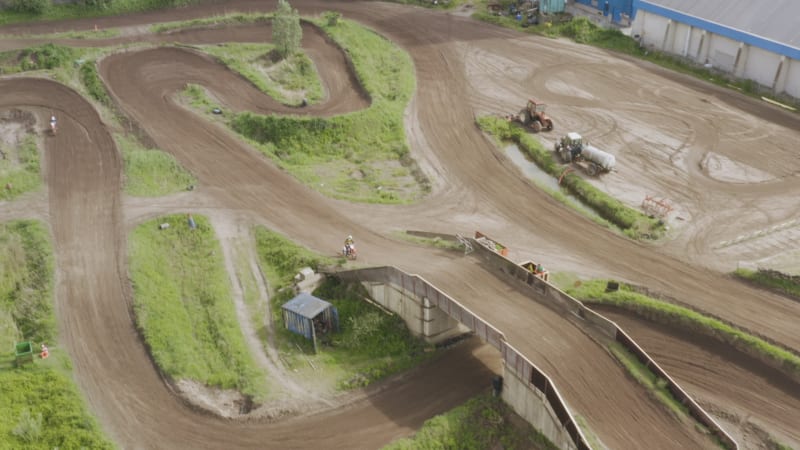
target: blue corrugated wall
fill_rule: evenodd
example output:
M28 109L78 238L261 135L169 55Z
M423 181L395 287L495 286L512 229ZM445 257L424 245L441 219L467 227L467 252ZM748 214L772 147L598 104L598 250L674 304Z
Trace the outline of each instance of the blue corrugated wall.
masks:
M596 5L590 0L575 0L578 3L591 6L603 12L603 15L607 16L611 16L611 20L615 22L619 22L621 18L621 14L627 14L632 18L634 17L633 4L633 0L597 0ZM606 10L606 3L608 3L608 7Z

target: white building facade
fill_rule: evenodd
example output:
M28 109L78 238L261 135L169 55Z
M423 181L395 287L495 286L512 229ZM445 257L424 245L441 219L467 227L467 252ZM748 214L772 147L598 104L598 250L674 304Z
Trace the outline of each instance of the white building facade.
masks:
M701 64L707 64L742 79L749 79L769 88L777 95L784 94L800 100L800 0L775 0L771 1L753 0L634 0L635 16L632 25L632 35L638 35L642 45L687 58Z

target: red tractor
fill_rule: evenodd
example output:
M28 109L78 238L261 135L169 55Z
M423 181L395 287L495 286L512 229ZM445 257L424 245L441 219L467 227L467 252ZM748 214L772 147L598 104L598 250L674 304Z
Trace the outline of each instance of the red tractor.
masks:
M553 130L553 123L550 117L545 114L546 104L540 103L533 99L529 99L526 107L520 111L514 119L525 126L531 128L534 132L538 132L542 130L549 131Z

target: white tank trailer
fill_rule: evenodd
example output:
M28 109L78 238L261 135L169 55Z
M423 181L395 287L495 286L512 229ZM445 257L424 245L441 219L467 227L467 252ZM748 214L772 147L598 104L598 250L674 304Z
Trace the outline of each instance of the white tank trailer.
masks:
M602 171L607 173L615 168L615 156L599 149L583 141L581 135L574 132L570 132L555 144L555 151L564 162L573 162L579 165L590 175L595 175Z

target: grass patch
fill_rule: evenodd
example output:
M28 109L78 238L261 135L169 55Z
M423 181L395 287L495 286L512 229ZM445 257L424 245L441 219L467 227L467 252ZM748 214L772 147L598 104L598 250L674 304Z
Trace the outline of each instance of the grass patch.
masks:
M281 306L296 295L290 287L292 277L304 266L315 268L333 262L293 243L277 233L258 227L255 232L259 259L271 286L270 310L275 324L277 342L281 356L291 370L308 373L313 363L314 369L311 375L315 380L326 379L337 389L347 389L365 386L375 381L417 365L432 353L425 352L424 343L411 335L403 321L396 315L388 314L381 309L365 301L366 291L359 284L345 284L334 278L328 280L313 294L335 305L338 311L340 327L340 332L318 338L320 342L317 353L313 354L312 344L303 337L289 332L282 324Z
M29 220L0 223L0 346L1 352L12 349L15 341L30 340L36 343L52 342L56 336L55 318L52 304L53 272L53 258L47 229L41 222Z
M292 117L246 113L237 114L231 121L231 126L245 137L252 140L259 149L300 180L333 197L353 201L380 203L407 203L420 197L428 188L428 183L419 173L409 155L403 124L403 112L414 90L413 66L408 55L383 37L368 29L346 20L338 20L336 25L329 25L323 20L316 21L329 36L346 50L352 61L358 78L372 99L371 105L363 110L330 118Z
M448 449L473 450L496 449L523 449L554 450L558 448L543 435L518 416L500 399L487 394L482 394L447 412L427 420L422 427L413 437L397 440L384 447L383 450Z
M60 351L51 349L51 357L46 360L39 360L22 368L8 369L0 369L0 402L3 406L0 410L0 442L3 442L2 448L17 449L52 449L56 448L71 449L113 449L114 445L105 437L94 419L88 412L84 402L69 374L71 365L67 356Z
M665 229L664 223L656 219L651 218L636 210L628 207L618 200L610 196L594 186L572 171L564 175L561 184L564 189L593 210L603 219L620 228L628 236L635 239L656 239L664 234ZM560 178L567 167L558 163L552 153L544 148L540 141L526 132L520 127L502 118L490 116L485 116L477 119L478 126L483 130L499 140L504 141L512 141L536 163L543 171L556 178Z
M189 379L225 389L236 389L258 401L266 395L264 374L257 368L244 342L244 338L237 321L221 250L209 221L205 217L195 216L197 228L193 230L188 227L186 215L172 215L147 222L134 229L129 242L130 271L134 293L134 308L137 324L154 359L163 372L173 379ZM169 229L158 229L161 223L169 223Z
M10 74L29 71L60 68L72 63L78 53L69 47L49 43L38 46L31 47L20 50L13 50L0 53L0 74Z
M111 1L101 0L94 2L97 6L83 4L83 2L50 4L40 13L24 12L17 12L9 10L0 10L0 25L38 21L50 21L108 16L183 6L199 3L201 0L115 0Z
M668 389L668 380L660 378L651 371L623 346L619 343L613 342L608 345L609 350L634 378L662 403L670 409L676 416L682 420L688 416L688 409L672 396Z
M218 15L181 21L168 22L151 25L150 30L151 33L161 34L183 29L229 25L239 25L259 23L266 23L271 20L272 14L258 13L234 13L232 14Z
M800 300L800 277L788 275L777 271L760 269L758 270L752 270L740 268L732 272L735 276L781 294L790 296Z
M315 67L310 58L303 53L297 53L274 63L269 56L274 47L270 44L236 43L225 43L212 46L201 46L202 50L214 56L233 71L237 72L247 79L263 92L280 102L289 105L301 105L304 99L310 104L319 102L323 97L323 89Z
M42 223L28 220L0 223L0 406L0 448L79 448L106 449L113 448L87 411L83 401L71 379L71 363L67 354L55 346L57 332L52 301L54 264L48 232ZM15 341L30 340L37 351L40 343L46 343L50 349L50 359L35 359L35 363L13 368Z
M37 140L34 135L29 135L15 148L10 148L0 145L0 150L5 156L0 162L0 199L10 201L25 193L38 190L42 185L42 180L40 174L40 160Z
M108 107L112 104L111 99L107 91L98 74L95 61L86 61L81 66L79 71L81 80L88 92L90 96L99 102L103 105Z
M126 194L134 196L153 197L166 195L183 191L196 184L196 179L179 164L172 155L157 149L147 149L132 137L117 135L116 141L122 153L125 171L125 182L124 187Z
M773 366L781 369L796 378L800 377L800 356L716 319L677 305L657 300L637 292L631 286L621 283L618 291L612 292L605 291L608 280L592 280L587 282L583 282L577 287L573 286L565 288L566 293L586 303L608 304L630 311L643 318L657 322L677 326L712 337L760 359Z
M457 241L442 238L437 236L435 237L427 237L419 236L406 232L398 232L393 235L406 241L439 249L446 250L463 251L464 249L463 245Z

